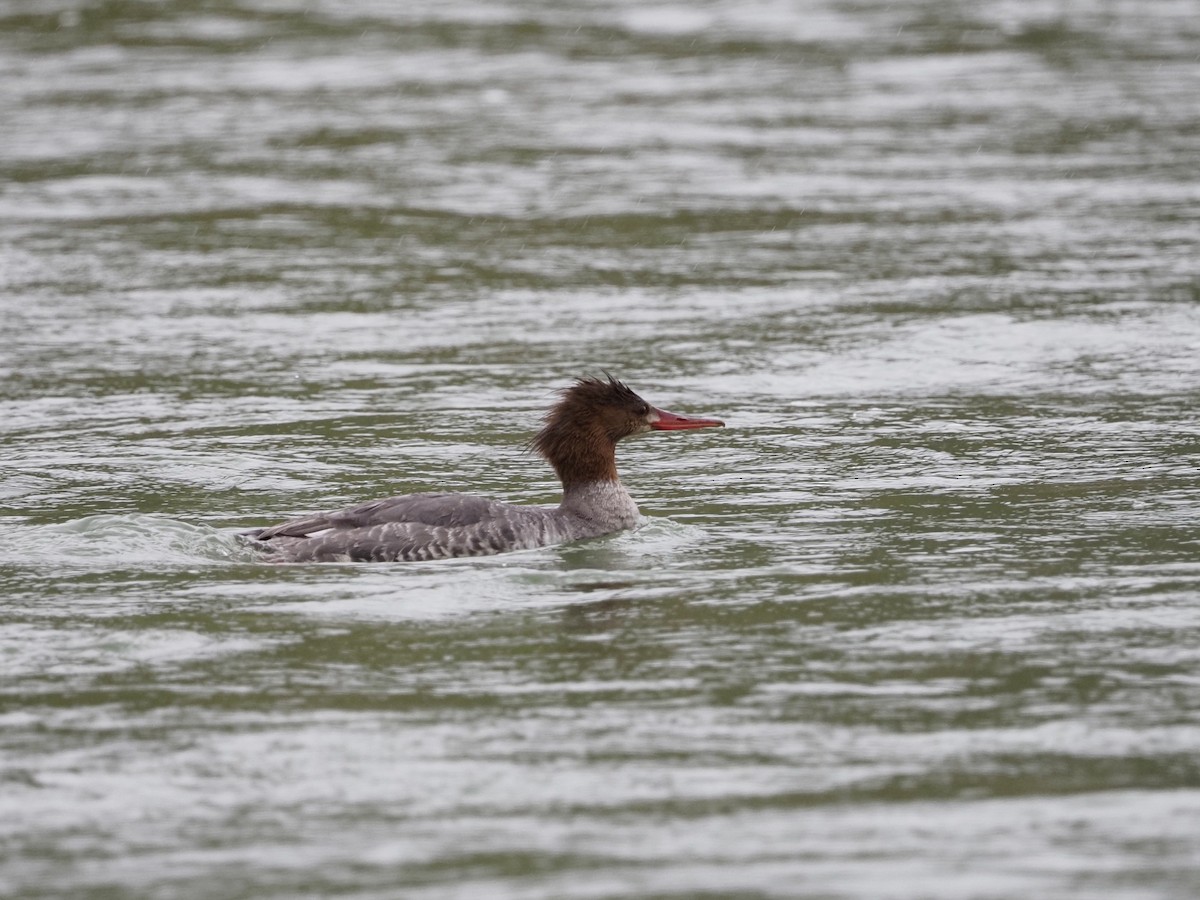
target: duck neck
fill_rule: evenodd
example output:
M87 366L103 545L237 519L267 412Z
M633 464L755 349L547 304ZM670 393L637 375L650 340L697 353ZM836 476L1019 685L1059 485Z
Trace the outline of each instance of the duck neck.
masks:
M639 516L636 504L620 482L615 461L615 440L599 423L582 416L574 417L560 413L554 415L532 443L554 469L563 485L563 496L559 512L578 524L577 536L594 536L636 526Z
M555 471L561 481L565 495L582 486L606 482L620 484L615 459L615 442L597 424L585 430L549 427L543 431L537 440L537 447Z
M636 504L619 480L576 483L564 488L563 498L559 508L560 513L585 523L580 536L593 536L633 527L637 524L639 512Z

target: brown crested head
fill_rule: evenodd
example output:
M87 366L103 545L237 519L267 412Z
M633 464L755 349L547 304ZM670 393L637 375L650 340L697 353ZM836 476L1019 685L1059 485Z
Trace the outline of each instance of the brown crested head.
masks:
M653 430L679 430L723 425L717 420L679 416L653 407L622 382L606 374L605 378L584 377L560 392L560 401L545 415L543 429L530 441L530 446L550 463L564 484L619 480L615 463L615 444L624 437Z

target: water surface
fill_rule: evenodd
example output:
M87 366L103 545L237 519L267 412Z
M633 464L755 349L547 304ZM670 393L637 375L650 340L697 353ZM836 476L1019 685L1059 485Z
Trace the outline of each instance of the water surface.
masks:
M1200 17L1193 2L970 3L497 3L81 2L0 4L0 373L0 893L38 897L1192 897L1200 893L1200 426ZM621 471L646 516L641 529L601 540L487 559L390 566L266 566L234 539L236 529L396 492L460 488L520 502L555 503L553 474L521 448L557 387L605 368L665 408L726 418L727 430L644 437L621 445Z

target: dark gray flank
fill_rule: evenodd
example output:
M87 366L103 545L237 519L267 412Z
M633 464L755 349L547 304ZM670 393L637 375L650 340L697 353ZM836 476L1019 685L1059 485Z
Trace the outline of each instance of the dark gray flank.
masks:
M619 482L602 482L570 487L558 507L519 506L461 493L422 493L382 499L341 510L314 514L244 533L254 544L284 562L331 561L415 561L495 554L602 535L633 527L640 518L635 503Z

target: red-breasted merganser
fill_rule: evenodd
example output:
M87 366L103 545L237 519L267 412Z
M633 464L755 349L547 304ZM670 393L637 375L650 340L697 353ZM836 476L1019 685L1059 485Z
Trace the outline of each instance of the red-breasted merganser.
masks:
M634 527L640 518L637 506L620 481L615 464L615 444L625 437L654 430L669 431L724 426L720 420L678 415L653 407L611 375L608 379L582 378L561 392L561 400L545 415L543 428L529 443L554 469L563 485L563 499L558 507L519 506L459 493L422 493L386 498L338 511L319 513L243 534L279 562L337 561L412 561L495 554L599 536Z

